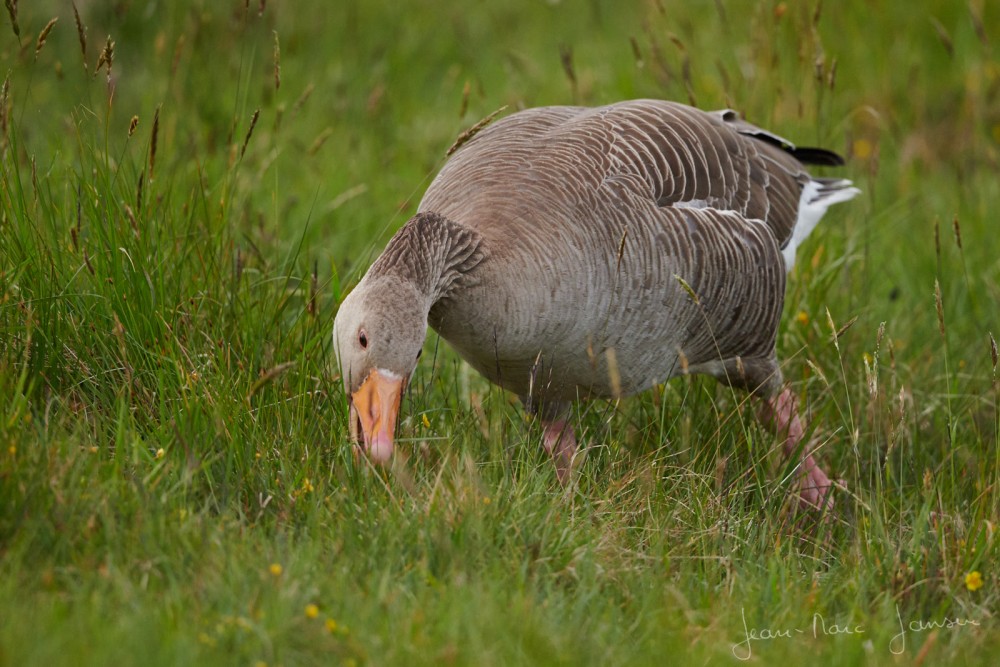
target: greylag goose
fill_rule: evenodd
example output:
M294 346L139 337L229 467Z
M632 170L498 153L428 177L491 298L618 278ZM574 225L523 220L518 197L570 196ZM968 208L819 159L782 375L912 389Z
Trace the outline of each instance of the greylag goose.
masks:
M784 386L775 348L787 274L800 245L830 205L852 199L859 191L847 180L810 177L803 164L839 166L844 160L828 150L801 147L746 122L731 110L708 112L668 101L634 100L593 108L562 106L530 109L509 115L476 134L451 157L428 188L414 216L399 231L338 309L332 337L349 404L351 436L375 462L390 459L402 395L417 363L429 324L481 375L519 396L527 410L542 419L544 446L554 458L559 479L566 481L578 446L568 411L575 399L632 395L681 374L702 373L752 393L760 403L758 418L782 438L785 455L799 462L799 496L807 505L829 507L831 482L802 443L804 430L792 391Z

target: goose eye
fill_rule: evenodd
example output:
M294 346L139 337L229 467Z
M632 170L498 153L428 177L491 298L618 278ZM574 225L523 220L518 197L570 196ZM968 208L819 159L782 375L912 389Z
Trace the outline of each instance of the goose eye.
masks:
M359 333L358 341L362 349L367 349L368 343L368 339L365 331L362 329Z

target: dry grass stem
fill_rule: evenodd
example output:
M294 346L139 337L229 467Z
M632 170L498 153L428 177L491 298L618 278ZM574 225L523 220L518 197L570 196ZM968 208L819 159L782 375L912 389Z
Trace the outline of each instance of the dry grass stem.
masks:
M621 237L617 253L616 265L616 269L615 273L617 278L620 272L620 268L623 257L628 234L628 228L624 226L622 237Z
M831 331L832 337L832 341L839 355L840 350L839 345L839 336L837 333L837 328L832 317L832 315L827 307L825 310L829 327Z
M616 352L613 347L609 347L605 352L609 380L612 396L617 399L621 397L622 393L621 388L621 378L618 366Z
M287 361L279 364L262 372L259 378L254 382L246 396L245 400L249 403L250 399L260 391L265 386L285 372L296 365L296 361Z

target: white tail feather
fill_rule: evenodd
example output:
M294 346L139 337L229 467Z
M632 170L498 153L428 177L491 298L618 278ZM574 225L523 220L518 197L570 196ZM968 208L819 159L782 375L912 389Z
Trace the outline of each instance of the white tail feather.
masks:
M791 237L782 251L786 266L786 270L790 272L794 265L796 249L807 238L831 205L847 201L853 198L861 192L858 188L853 187L851 181L844 179L832 181L828 180L810 180L805 183L800 198L797 218Z

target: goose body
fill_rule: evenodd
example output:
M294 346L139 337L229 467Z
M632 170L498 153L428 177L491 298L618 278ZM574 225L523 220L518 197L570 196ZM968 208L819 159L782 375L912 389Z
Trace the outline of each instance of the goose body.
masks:
M597 108L545 107L515 113L482 130L455 153L428 188L415 216L403 226L339 310L335 325L335 345L347 390L356 400L367 378L380 368L405 386L429 324L484 376L515 393L547 422L546 444L558 458L576 446L564 417L570 401L591 397L614 397L635 393L682 373L705 373L765 397L770 420L789 431L796 417L789 395L777 401L783 381L774 348L787 278L797 248L831 204L850 199L858 192L847 180L813 179L802 164L840 165L840 157L820 149L799 149L784 139L742 121L733 111L705 112L681 104L638 99ZM391 448L391 426L366 428L364 415L358 417L367 448L378 458Z

